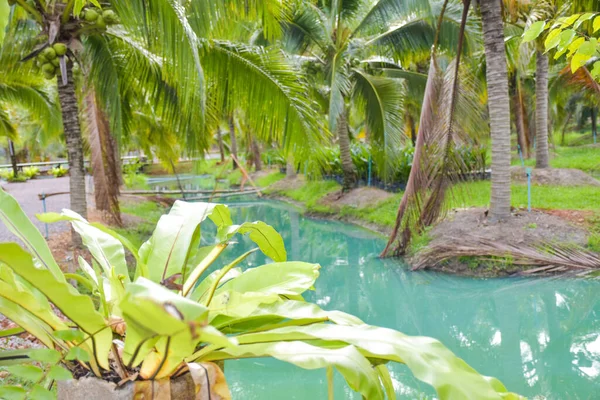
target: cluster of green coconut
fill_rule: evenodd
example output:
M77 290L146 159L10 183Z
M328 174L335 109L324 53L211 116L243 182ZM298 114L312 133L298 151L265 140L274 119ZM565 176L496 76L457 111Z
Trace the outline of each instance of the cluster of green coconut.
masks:
M41 69L46 79L52 79L56 76L57 72L60 68L60 57L66 56L67 50L67 45L63 43L56 43L53 45L45 48L37 57L37 64Z
M119 24L118 15L112 10L108 9L103 11L97 8L91 7L83 10L80 16L81 19L91 24L95 27L102 30L105 29L109 25Z

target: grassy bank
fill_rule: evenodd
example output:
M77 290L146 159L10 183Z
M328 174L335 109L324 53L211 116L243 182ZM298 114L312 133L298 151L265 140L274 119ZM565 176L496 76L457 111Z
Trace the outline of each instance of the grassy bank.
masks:
M598 147L586 146L573 147L567 146L556 146L553 152L551 149L551 154L550 165L554 168L570 168L579 169L589 173L589 172L598 171L600 170L600 150ZM535 158L531 158L524 160L525 165L531 167L535 166ZM513 158L512 165L521 165L521 161L517 158Z

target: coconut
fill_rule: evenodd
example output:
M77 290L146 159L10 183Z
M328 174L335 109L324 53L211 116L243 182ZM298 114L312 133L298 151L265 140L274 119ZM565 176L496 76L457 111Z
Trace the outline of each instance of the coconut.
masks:
M55 72L53 71L54 72L49 72L43 71L44 77L47 79L53 79L55 76Z
M110 24L114 24L118 22L118 17L116 13L112 10L107 10L103 12L102 16L106 23L110 25Z
M67 52L67 48L66 44L62 43L55 43L53 46L53 48L58 56L64 56Z
M55 50L51 47L46 47L48 48L44 49L43 54L47 59L47 60L51 60L57 57L57 54Z
M53 66L58 68L60 65L60 59L58 57L53 59L50 62Z
M46 63L42 65L42 71L46 73L54 73L56 69L55 66L50 63Z
M39 53L37 57L37 60L43 64L44 63L48 62L48 60L46 56L42 53Z
M94 22L98 19L99 15L98 12L93 9L87 9L85 12L84 19L89 22Z
M101 29L105 29L107 25L106 22L102 16L98 16L98 17L95 23L96 27L100 28Z

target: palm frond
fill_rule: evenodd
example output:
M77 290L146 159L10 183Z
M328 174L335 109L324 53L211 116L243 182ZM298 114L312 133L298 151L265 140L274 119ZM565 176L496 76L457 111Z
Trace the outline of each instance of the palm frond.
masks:
M302 3L294 11L291 18L283 24L284 30L282 40L283 47L288 52L300 54L304 53L307 48L312 45L319 47L324 52L326 51L327 43L329 39L326 32L324 23L321 19L321 15L317 11L317 9L308 5Z
M383 157L388 163L387 167L391 167L392 158L384 156L390 154L400 147L403 135L403 92L401 82L395 79L383 76L377 76L371 75L356 67L353 71L353 81L352 97L356 106L364 110L366 125L368 129L376 151L382 153Z
M272 140L281 142L288 150L294 145L311 148L323 138L323 131L315 111L315 105L306 96L308 91L303 81L302 73L291 65L278 49L247 46L221 41L212 41L203 54L202 59L210 83L209 88L212 100L217 107L224 105L229 114L238 108L243 109L248 123L259 138L267 141Z
M432 224L444 213L446 193L451 184L459 180L467 170L463 160L456 151L461 136L468 137L461 129L462 125L456 123L457 104L461 95L459 81L459 69L465 28L470 1L466 0L462 16L461 31L455 64L447 70L443 78L438 69L435 54L435 47L432 51L430 68L423 105L413 164L405 192L400 205L394 230L382 255L386 256L391 254L398 255L403 254L414 232L420 232L423 228ZM402 236L398 238L400 231Z
M410 19L412 15L431 15L431 10L429 1L415 0L407 0L403 1L393 0L380 0L373 3L371 7L354 30L353 36L362 35L370 35L381 31L385 27Z
M152 53L156 54L166 61L163 66L164 70L165 81L173 85L173 82L185 82L189 89L181 93L180 103L185 107L193 107L198 110L196 118L202 122L205 109L205 96L204 73L200 58L200 48L207 44L194 31L187 16L188 10L177 0L114 0L112 4L119 16L126 30L134 37L143 41L143 47ZM205 1L187 3L188 7L204 5L208 10L212 10L211 2Z
M466 235L459 238L446 238L439 243L435 243L425 252L417 256L413 266L415 270L433 267L447 260L464 256L477 257L501 258L510 257L513 264L531 267L538 267L526 270L521 274L528 275L547 273L555 273L574 272L578 274L586 274L598 271L600 267L600 257L596 254L581 248L552 243L523 244L515 245L486 240L473 236Z

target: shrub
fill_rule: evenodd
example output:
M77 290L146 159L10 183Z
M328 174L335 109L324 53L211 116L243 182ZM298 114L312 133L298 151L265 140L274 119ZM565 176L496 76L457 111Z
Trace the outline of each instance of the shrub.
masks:
M61 166L56 167L52 168L51 173L55 178L59 178L64 176L68 173L68 169L65 168Z
M40 169L38 167L32 166L31 167L27 167L23 169L23 173L27 179L33 179L37 177L40 173Z
M26 349L0 352L0 367L8 365L8 371L32 383L29 398L52 398L51 388L56 380L70 380L74 371L86 370L78 376L93 375L154 381L152 387L169 384L169 378L187 371L196 379L204 368L218 368L213 362L252 357L272 357L308 369L337 369L353 389L372 400L394 398L393 385L385 363L392 361L405 363L419 379L436 387L440 399L455 399L464 397L517 399L517 395L509 394L500 382L480 375L436 340L405 335L393 330L368 325L354 316L338 311L327 311L305 300L302 294L313 287L319 275L319 264L286 261L287 256L282 237L270 226L262 222L248 222L234 226L227 206L217 204L176 202L168 215L162 217L152 237L138 249L121 236L98 224L91 224L72 211L39 216L42 222L70 221L94 260L91 266L83 257L79 258L80 274L66 274L61 271L44 239L11 196L0 189L0 216L31 252L14 243L0 243L0 300L0 312L37 338L47 349ZM236 235L247 235L256 246L227 265L216 261ZM216 242L202 248L200 223L209 218L217 227ZM259 250L275 262L244 270L239 267L250 255ZM0 398L27 396L23 386L0 387ZM130 274L125 256L126 247L136 260L135 272ZM39 362L46 366L48 374L36 365L21 365L26 362ZM75 289L67 280L76 280L86 291ZM226 265L210 273L206 272L213 265ZM5 336L22 332L18 330L1 333ZM226 390L225 382L219 382L221 389Z
M11 169L2 169L4 170L0 170L0 178L12 183L19 183L26 182L28 179L25 175L21 174L15 176L13 170Z

